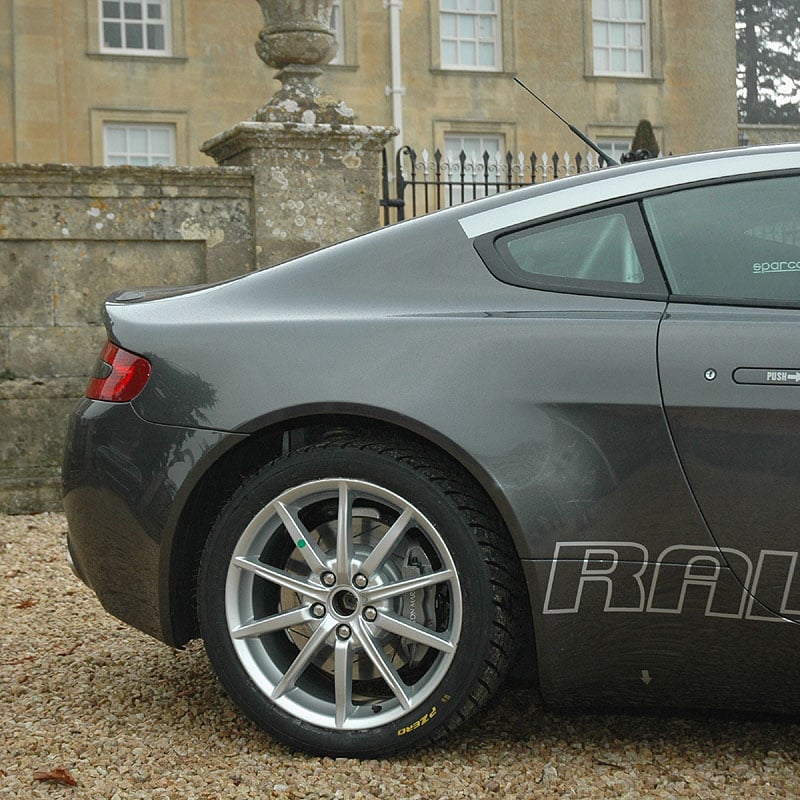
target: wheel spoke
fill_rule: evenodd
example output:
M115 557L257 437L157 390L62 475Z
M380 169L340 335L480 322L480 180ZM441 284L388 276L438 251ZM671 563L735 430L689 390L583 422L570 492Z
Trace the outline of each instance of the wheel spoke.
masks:
M405 685L382 648L378 645L368 631L359 625L358 639L363 649L403 708L407 710L411 708L411 697L406 690Z
M242 625L237 628L231 630L231 635L236 639L255 637L276 631L282 630L314 620L307 606L299 607Z
M326 619L314 632L275 687L271 694L272 700L277 700L293 688L297 680L309 665L316 654L325 644L326 640L336 625L336 621L332 619Z
M337 640L335 648L335 724L337 728L342 728L353 711L352 692L353 670L353 652L354 648L352 639L346 640Z
M380 569L408 528L413 518L413 514L410 508L406 508L381 539L365 561L361 565L360 572L369 577Z
M318 574L326 569L325 562L317 544L295 514L280 500L276 500L273 505L277 513L298 549L300 554L312 572Z
M450 639L428 628L392 614L383 612L379 614L374 624L386 631L446 653L455 652L456 644Z
M365 592L364 597L365 601L371 605L414 591L427 588L455 578L455 573L449 569L445 569L433 573L376 587Z
M348 482L342 481L339 484L339 499L337 525L336 554L336 576L340 583L350 582L353 551L353 540L351 494Z
M263 563L255 558L246 556L237 556L233 560L234 565L244 570L252 573L268 581L312 599L324 602L329 593L325 588L294 577L283 571Z

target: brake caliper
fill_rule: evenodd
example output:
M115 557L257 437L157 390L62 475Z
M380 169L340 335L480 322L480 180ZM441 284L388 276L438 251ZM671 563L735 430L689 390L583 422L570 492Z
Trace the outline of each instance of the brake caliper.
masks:
M400 612L409 622L435 630L435 587L413 590L402 596ZM418 545L411 545L407 550L400 566L402 579L408 580L433 573L433 567L423 548ZM414 666L422 660L428 651L428 647L406 639L399 639L398 651L407 665Z

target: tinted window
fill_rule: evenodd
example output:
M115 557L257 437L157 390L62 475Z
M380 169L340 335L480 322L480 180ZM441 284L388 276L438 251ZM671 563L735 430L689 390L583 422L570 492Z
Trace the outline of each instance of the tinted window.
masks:
M499 241L499 247L506 250L512 262L523 271L534 274L584 280L614 281L624 283L643 283L644 275L624 217L620 212L576 220L549 227L544 227L511 235Z
M481 237L475 243L476 248L496 276L507 282L531 287L575 292L646 296L663 295L664 289L658 268L653 262L648 238L637 205L628 205L576 215L569 218Z
M696 188L646 200L644 205L672 292L683 296L731 301L740 300L800 304L800 177L783 177Z

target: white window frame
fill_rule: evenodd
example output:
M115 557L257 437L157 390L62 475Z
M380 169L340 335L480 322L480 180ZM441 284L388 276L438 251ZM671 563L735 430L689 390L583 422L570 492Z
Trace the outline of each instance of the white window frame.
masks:
M345 63L344 48L345 48L342 0L332 0L332 4L330 26L338 45L336 54L329 63L336 65L340 65Z
M622 156L630 152L632 137L627 139L619 138L602 138L597 140L597 144L600 149L617 162L621 162ZM592 156L596 158L597 154L592 151Z
M447 158L451 155L456 156L463 150L468 157L482 158L484 152L488 150L490 157L494 158L498 151L503 156L505 149L505 135L499 132L483 133L474 133L455 131L445 133L444 141L444 153ZM491 147L487 144L488 139L498 143Z
M646 78L651 76L651 50L650 46L651 28L649 0L592 0L592 31L593 71L595 75L603 75ZM624 67L614 67L614 55L622 55L624 59ZM641 70L634 62L641 57Z
M439 0L439 21L440 69L501 72L503 66L501 5L500 0ZM481 45L491 45L493 49L493 64L481 64ZM464 62L463 55L467 47L475 47L475 60ZM455 33L448 35L445 17L454 17ZM446 56L446 44L455 45L456 54L454 59ZM472 30L471 35L462 35L463 25L471 23ZM487 20L491 20L491 35L481 28Z
M108 54L120 54L154 56L171 56L173 51L170 0L98 0L98 13L100 52ZM163 48L152 48L147 46L147 30L150 25L162 28L163 42ZM142 47L127 46L126 24L140 26L142 35ZM105 24L120 24L121 45L113 46L106 43ZM125 9L126 5L137 5L140 9L141 15L140 19L132 18L126 22ZM105 13L104 2L110 2L118 5L121 17L107 17ZM159 5L161 12L161 17L149 17L149 6Z
M459 158L461 151L466 154L463 175L465 183L481 183L484 179L483 171L484 167L483 154L488 151L490 168L499 158L503 166L505 165L505 135L501 132L475 133L452 131L444 134L444 160L449 166L449 180L457 184L461 177ZM452 204L448 195L445 205L458 205L467 200L486 197L485 186L465 187L467 198L461 196L461 186L452 186ZM489 186L496 182L496 175L490 174Z
M103 127L103 166L176 166L176 125L169 123L155 123L104 122ZM169 145L166 151L155 151L152 135L154 132L167 133ZM146 145L144 149L132 149L130 142L130 133L135 132L146 132ZM125 138L125 146L120 149L112 148L109 140L112 132L124 132ZM146 163L137 163L143 160Z

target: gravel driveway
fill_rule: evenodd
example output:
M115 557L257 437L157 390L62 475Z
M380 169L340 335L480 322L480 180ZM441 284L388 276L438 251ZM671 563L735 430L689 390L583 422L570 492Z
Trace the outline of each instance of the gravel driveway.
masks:
M441 745L394 760L369 761L300 756L275 743L239 717L216 684L200 644L178 653L120 624L103 612L91 593L73 577L64 559L66 522L61 514L0 517L0 660L0 798L171 798L183 800L222 798L473 798L795 798L800 796L799 726L796 722L694 717L546 713L533 689L508 688L488 712Z

